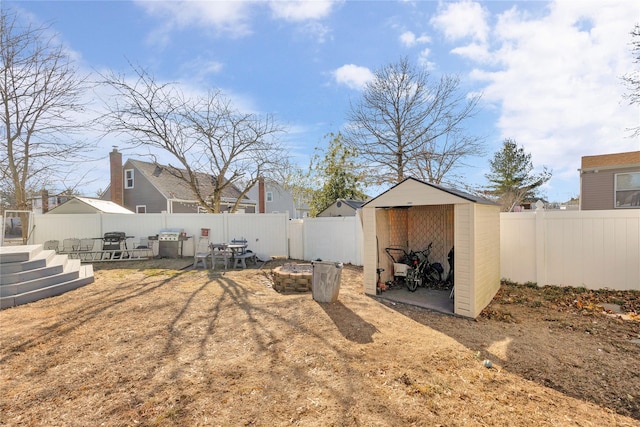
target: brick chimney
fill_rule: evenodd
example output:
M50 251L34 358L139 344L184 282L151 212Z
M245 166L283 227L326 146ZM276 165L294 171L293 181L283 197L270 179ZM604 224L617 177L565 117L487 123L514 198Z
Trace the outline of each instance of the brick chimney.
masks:
M42 188L41 193L41 198L42 212L43 214L48 212L49 210L49 195L48 190Z
M259 191L258 212L261 213L265 213L266 209L265 208L265 187L264 178L260 177L258 182L259 187L258 191Z
M123 179L122 156L115 146L112 152L110 152L110 195L111 201L123 207Z

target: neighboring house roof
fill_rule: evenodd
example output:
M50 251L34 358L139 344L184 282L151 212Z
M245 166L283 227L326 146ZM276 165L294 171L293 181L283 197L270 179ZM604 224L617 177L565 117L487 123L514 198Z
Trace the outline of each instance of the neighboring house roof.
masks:
M360 208L364 205L365 201L354 200L350 199L343 199L341 198L336 201L339 201L345 204L346 204L355 210L356 210Z
M450 194L461 198L474 203L484 204L491 205L497 205L496 203L487 199L467 193L457 189L449 188L439 185L422 181L412 177L408 177L384 192L373 198L365 202L363 206L369 203L398 186L407 181L414 181Z
M640 162L640 151L635 151L633 152L628 152L608 154L589 156L583 156L581 160L581 167L583 170L587 170L595 168L619 168L629 166L637 166Z
M106 213L129 214L133 214L135 213L113 202L98 199L76 196L62 204L57 206L47 213L59 214L80 213Z
M336 216L340 216L349 215L349 208L353 210L353 214L366 203L363 201L348 199L338 198L337 200L317 214L318 217Z
M196 201L197 199L194 192L187 183L173 174L187 173L183 169L137 160L128 159L123 168L127 169L127 165L133 166L140 171L155 188L168 199L174 199ZM196 173L198 181L200 195L205 199L209 197L213 194L214 190L212 183L213 176L203 173ZM222 196L223 201L236 201L242 192L234 185L226 187L223 191ZM241 199L245 203L251 202L246 196Z

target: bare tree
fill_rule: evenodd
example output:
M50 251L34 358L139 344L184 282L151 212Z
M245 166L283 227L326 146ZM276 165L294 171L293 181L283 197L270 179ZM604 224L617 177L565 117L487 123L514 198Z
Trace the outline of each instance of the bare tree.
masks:
M640 70L636 68L635 70L624 75L622 78L629 91L625 96L630 105L640 104ZM640 64L640 24L636 24L633 31L631 33L632 38L631 49L636 64ZM640 136L640 126L637 125L629 129L631 132L631 137L636 137Z
M483 154L483 144L481 138L464 135L464 122L476 114L480 96L460 92L460 81L458 77L446 75L434 82L426 71L414 67L404 58L397 63L390 64L376 71L373 80L366 84L362 97L356 104L352 103L348 116L349 124L345 132L346 141L359 152L359 156L367 166L374 184L397 183L410 174L438 184L456 168L463 166L463 158Z
M87 87L86 78L80 76L62 46L56 43L56 36L49 33L47 27L32 28L29 24L22 26L15 15L0 7L0 60L2 64L0 72L0 97L2 109L2 125L0 129L0 186L11 201L12 207L21 210L28 210L30 193L46 186L55 185L68 187L70 164L79 160L92 146L90 142L74 140L72 135L83 125L73 118L73 114L84 112L84 104L80 101Z
M240 192L231 211L236 211L243 197L257 182L260 176L268 176L287 164L288 159L283 148L276 138L283 130L270 115L263 116L237 111L219 91L211 91L205 96L187 98L176 83L159 83L145 70L134 66L136 81L130 82L124 76L112 74L105 77L105 82L116 91L111 102L107 101L108 114L106 118L109 131L126 133L134 145L160 149L171 154L177 161L180 167L172 167L167 170L188 185L201 206L211 212L220 212L220 203L226 190L233 188ZM205 189L210 187L201 184L203 179L209 180L214 190L209 194Z

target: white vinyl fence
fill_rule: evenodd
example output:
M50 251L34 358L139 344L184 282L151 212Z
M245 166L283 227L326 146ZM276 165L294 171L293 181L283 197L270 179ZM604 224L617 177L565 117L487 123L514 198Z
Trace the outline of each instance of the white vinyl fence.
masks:
M306 218L302 220L292 220L290 226L290 256L295 259L331 261L347 263L355 265L363 265L363 233L360 215L350 217L336 217Z
M640 209L598 211L539 211L501 214L501 277L521 283L534 282L540 285L582 286L594 289L607 288L623 290L640 290ZM227 242L235 238L246 238L250 249L262 259L273 257L288 257L292 259L334 261L362 265L363 239L360 217L318 218L307 218L303 220L289 220L287 214L226 214L158 214L118 215L112 214L34 215L34 227L29 238L29 244L39 244L49 240L63 240L67 238L101 237L105 232L120 231L135 237L134 242L156 234L163 228L182 228L191 236L199 237L201 228L210 228L210 242ZM194 254L195 238L185 244L184 255L190 256Z
M501 213L501 276L520 283L534 282L540 285L554 285L584 287L594 289L640 290L640 209L585 211L552 211L538 210L533 212Z
M174 214L159 213L134 215L118 214L47 214L34 216L34 228L29 240L29 244L41 244L48 240L57 240L61 243L65 238L99 238L107 232L124 232L129 236L135 236L128 242L135 245L143 239L156 235L163 229L173 228L182 229L190 236L195 237L185 242L183 256L193 256L197 240L203 228L209 229L209 242L229 242L233 239L247 239L248 247L262 259L268 259L273 256L287 256L288 223L289 219L287 213L277 214Z

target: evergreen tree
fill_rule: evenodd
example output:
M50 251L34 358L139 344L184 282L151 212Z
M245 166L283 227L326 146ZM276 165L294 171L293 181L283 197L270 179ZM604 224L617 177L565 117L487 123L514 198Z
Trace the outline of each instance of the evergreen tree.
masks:
M324 155L317 151L311 162L309 176L311 180L320 186L313 191L310 204L311 216L315 216L333 203L339 198L363 200L367 197L361 189L361 180L354 162L355 152L343 144L343 138L340 133L336 134L331 133L327 136L331 139Z
M523 147L519 147L514 139L505 139L501 150L495 153L494 158L490 161L491 173L484 176L490 181L487 191L488 194L494 196L501 205L503 211L510 211L527 198L535 197L537 189L551 178L551 172L544 166L542 172L538 174L533 173L534 168L531 159L531 154L525 152Z

